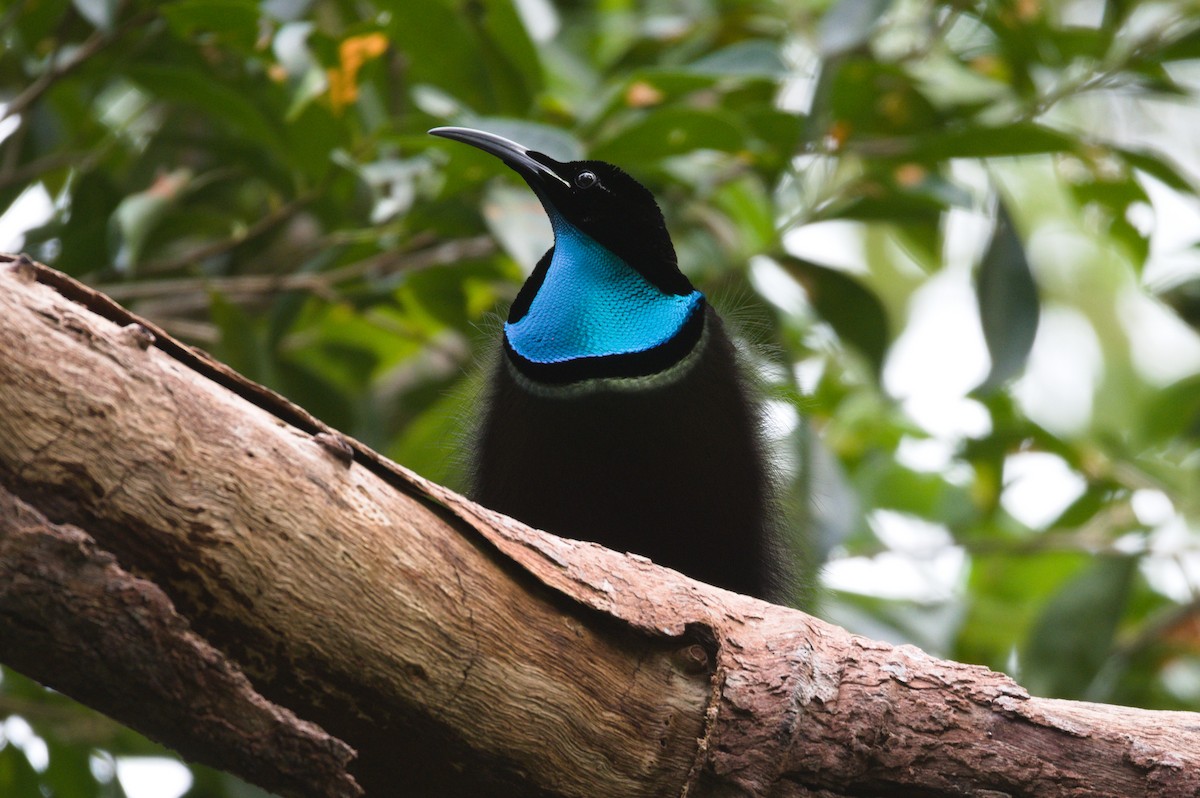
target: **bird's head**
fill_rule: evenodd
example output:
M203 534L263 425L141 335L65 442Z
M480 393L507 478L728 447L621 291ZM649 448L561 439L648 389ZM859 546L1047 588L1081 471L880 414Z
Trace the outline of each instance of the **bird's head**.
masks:
M666 294L686 295L694 291L691 283L679 270L675 252L661 212L651 192L618 167L602 161L590 160L562 162L495 134L463 127L439 127L428 131L433 135L466 143L497 157L522 177L539 198L552 224L557 244L567 224L611 251Z
M561 162L492 133L460 127L442 127L431 130L432 134L469 144L497 157L524 178L540 200L551 222L556 243L533 271L510 307L504 339L511 363L525 375L542 382L571 382L606 376L632 377L659 373L681 359L698 342L704 321L704 299L681 271L661 213L651 193L617 166L594 160Z

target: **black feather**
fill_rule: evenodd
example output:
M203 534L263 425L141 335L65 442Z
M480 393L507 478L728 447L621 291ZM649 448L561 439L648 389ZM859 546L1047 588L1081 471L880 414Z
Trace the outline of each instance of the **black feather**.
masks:
M523 375L506 355L496 359L474 453L471 493L477 501L536 527L569 537L591 540L616 550L636 552L697 579L745 594L767 597L772 589L772 499L757 410L739 373L735 351L714 310L705 306L700 349L655 384L621 385L622 380L593 380L573 388L546 389Z

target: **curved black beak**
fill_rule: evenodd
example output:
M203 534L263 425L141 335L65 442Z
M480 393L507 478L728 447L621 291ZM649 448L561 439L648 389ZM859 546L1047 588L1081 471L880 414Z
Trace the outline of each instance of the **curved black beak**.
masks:
M466 143L497 157L528 181L536 188L540 181L552 186L556 182L565 187L570 187L569 182L557 173L550 165L558 163L541 153L536 152L506 138L488 132L462 127L447 126L430 129L429 134Z

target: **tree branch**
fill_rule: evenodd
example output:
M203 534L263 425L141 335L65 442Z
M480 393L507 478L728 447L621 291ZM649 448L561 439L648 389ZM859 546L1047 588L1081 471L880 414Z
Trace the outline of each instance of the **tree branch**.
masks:
M166 336L105 298L57 273L25 261L0 270L0 485L56 525L77 524L128 571L160 588L194 632L249 678L258 693L353 747L359 755L348 770L368 795L747 796L1185 796L1200 791L1200 716L1032 698L1004 675L853 636L807 615L699 584L638 558L539 533L429 483L320 425L302 410ZM71 694L96 706L105 691L138 696L149 677L107 671L103 686L78 678ZM10 595L0 592L0 659L15 662L16 652ZM22 574L41 560L1 515L0 528L25 557ZM219 765L261 785L265 779L233 756ZM20 659L25 673L49 681L35 651ZM59 587L68 603L77 591L68 579ZM224 722L199 712L192 725ZM170 664L148 656L150 671Z
M64 50L60 47L49 61L46 69L18 95L6 104L4 111L0 115L0 121L14 115L22 113L33 104L58 81L72 72L98 53L118 41L128 32L143 25L156 16L157 12L148 10L134 14L110 31L97 30L68 55L60 60L59 56Z
M205 306L209 303L209 292L216 292L236 300L268 296L284 291L306 291L328 295L336 285L366 277L379 277L403 272L409 273L466 259L486 257L495 251L495 242L489 235L469 238L447 241L414 251L389 251L325 272L304 272L270 275L240 275L221 277L177 278L108 284L100 288L111 298L123 301L192 294L198 295L200 305ZM196 259L193 253L184 260Z
M55 524L0 486L0 651L5 663L66 694L84 694L95 708L183 752L190 759L221 768L254 774L255 782L284 795L359 796L361 791L345 771L353 752L348 746L256 693L238 667L189 629L160 588L125 571L83 531L73 526Z

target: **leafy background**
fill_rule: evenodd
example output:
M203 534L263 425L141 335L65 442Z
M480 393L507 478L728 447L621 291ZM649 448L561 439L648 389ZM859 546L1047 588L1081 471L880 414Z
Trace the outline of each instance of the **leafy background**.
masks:
M424 133L441 123L483 127L564 159L588 155L622 164L660 197L685 270L740 326L768 388L770 416L811 576L803 602L853 630L1008 672L1037 693L1158 708L1200 709L1200 248L1200 19L1196 2L860 0L802 2L453 0L379 2L339 0L7 0L0 18L0 242L77 276L416 471L455 485L455 442L469 381L504 309L550 236L531 194L489 157ZM219 773L193 768L190 788L128 777L128 766L164 752L136 735L6 670L0 691L0 791L3 796L247 796L261 793Z

